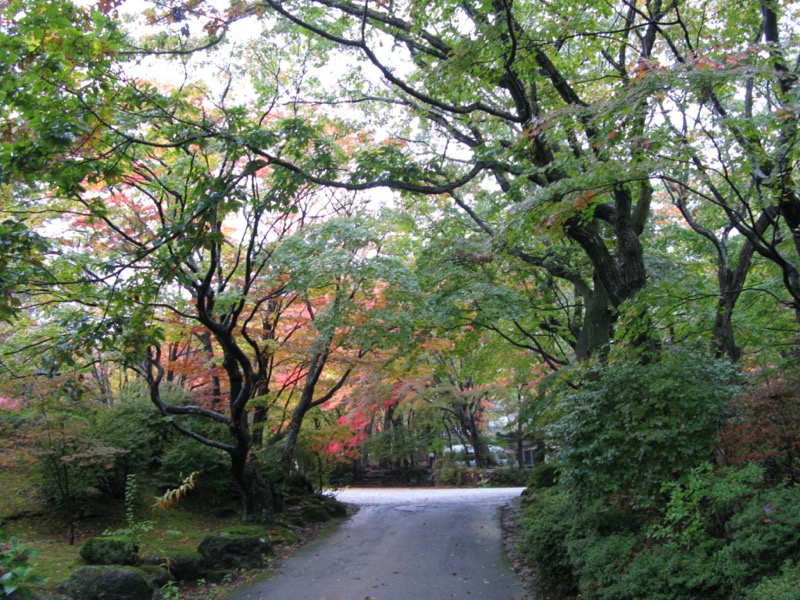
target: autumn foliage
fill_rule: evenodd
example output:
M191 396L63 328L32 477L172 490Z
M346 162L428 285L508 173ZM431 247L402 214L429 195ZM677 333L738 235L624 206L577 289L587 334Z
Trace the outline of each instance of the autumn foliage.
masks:
M733 401L729 407L730 413L720 430L720 448L724 461L731 465L760 464L765 468L765 478L774 483L785 481L796 483L800 478L800 390L786 381L775 384L760 386Z

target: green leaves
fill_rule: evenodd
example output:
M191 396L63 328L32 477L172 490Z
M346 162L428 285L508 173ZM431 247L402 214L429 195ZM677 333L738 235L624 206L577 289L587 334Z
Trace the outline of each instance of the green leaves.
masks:
M0 585L2 585L4 596L15 595L23 600L32 599L32 592L28 586L41 586L47 581L37 574L33 566L28 563L29 559L36 556L37 552L28 548L22 544L16 536L11 536L3 530L0 530Z
M80 167L71 161L91 133L106 92L100 91L110 77L110 57L119 49L121 38L113 21L85 8L78 8L70 2L60 0L56 2L12 2L5 7L5 27L0 30L0 65L5 65L0 83L0 110L4 125L3 138L0 142L0 182L7 182L14 178L61 181L67 189L74 189L87 173L87 164ZM56 158L66 173L62 179L59 170L47 170ZM81 169L80 175L68 172L76 167Z
M635 360L620 360L610 364L586 369L581 373L583 381L576 390L561 392L564 415L555 428L556 445L560 447L561 475L564 484L583 493L609 498L615 494L633 495L637 501L647 504L665 482L688 473L691 468L712 458L721 411L736 391L730 364L684 350L666 350L657 360L644 364Z
M0 223L0 273L2 273L2 283L0 283L0 321L11 321L18 313L21 308L22 302L20 294L24 294L30 282L45 276L46 272L43 261L44 254L50 246L46 240L37 233L27 227L25 223L12 219L7 219Z

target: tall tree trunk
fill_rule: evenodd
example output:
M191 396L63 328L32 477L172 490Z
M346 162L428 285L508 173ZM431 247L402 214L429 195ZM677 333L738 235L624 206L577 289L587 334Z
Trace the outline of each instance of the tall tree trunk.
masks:
M487 465L487 460L484 445L478 424L475 418L474 412L470 410L468 406L462 406L460 405L456 407L456 412L460 426L472 447L475 458L475 467L484 469Z
M240 489L242 496L242 520L246 523L267 523L272 520L275 508L275 497L267 482L263 478L261 467L256 458L248 452L237 449L231 456L231 472Z
M221 386L219 377L212 371L209 378L209 382L211 387L211 392L212 404L217 405L221 400ZM204 331L197 334L197 336L201 343L204 350L210 359L214 357L214 351L211 338L211 333Z
M583 361L598 354L603 355L607 352L611 339L613 314L610 308L610 301L605 289L597 276L594 277L594 290L583 296L585 310L583 316L583 320L576 341L575 354L578 361Z

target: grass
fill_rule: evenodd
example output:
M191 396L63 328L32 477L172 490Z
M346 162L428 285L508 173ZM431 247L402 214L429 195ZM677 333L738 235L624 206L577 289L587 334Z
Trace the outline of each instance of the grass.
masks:
M0 476L0 489L4 490L0 503L0 527L19 538L25 546L37 551L38 555L30 561L40 575L49 580L43 591L52 593L56 591L59 583L74 570L84 565L79 553L81 542L88 537L127 527L123 502L109 503L99 499L92 506L92 516L78 520L75 545L70 545L66 525L51 508L35 495L37 484L31 470L4 469ZM141 502L136 509L137 521L141 524L146 523L147 527L142 528L140 552L142 556L165 555L171 550L195 550L204 537L238 522L238 515L232 512L230 516L222 517L211 514L199 502L190 500L163 511L151 511L147 503ZM145 492L144 496L156 496Z
M13 432L6 431L0 446L0 528L17 537L25 546L39 553L28 562L49 582L43 588L44 593L55 593L60 582L76 569L85 566L79 554L81 542L88 537L127 527L125 506L123 501L110 500L99 495L93 498L84 518L79 519L75 525L75 544L70 545L67 526L56 510L44 500L40 492L41 486L34 456ZM239 521L235 510L227 510L227 516L214 515L202 502L200 498L186 498L179 504L163 511L152 511L150 507L157 494L143 481L135 511L136 520L141 523L149 522L141 536L141 555L165 555L167 550L195 550L204 537Z
M25 546L39 553L29 561L38 574L48 580L40 591L46 594L58 594L59 584L75 570L85 565L79 553L82 542L88 537L101 535L105 532L128 528L125 502L108 499L98 494L87 508L88 516L77 521L75 528L75 544L70 545L66 523L54 508L43 500L35 459L23 444L15 443L12 436L0 436L0 528L17 537ZM165 510L153 511L151 507L158 493L154 486L141 477L134 513L134 523L138 524L141 556L167 556L178 551L195 551L204 537L239 524L239 515L235 506L221 507L215 511L204 502L201 494L190 493L177 504ZM229 576L223 581L181 585L179 597L197 600L215 600L227 597L233 590L265 576L264 569ZM308 527L300 537L291 531L277 526L268 529L270 539L278 545L276 561L283 558L328 528L329 523Z

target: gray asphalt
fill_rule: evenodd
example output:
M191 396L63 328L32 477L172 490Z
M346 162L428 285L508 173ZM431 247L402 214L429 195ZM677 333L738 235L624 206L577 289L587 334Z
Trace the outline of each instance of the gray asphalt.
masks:
M277 568L271 578L240 592L229 600L437 600L442 599L523 600L529 597L505 558L502 546L499 508L521 493L521 488L453 490L449 489L398 489L348 490L336 494L341 501L360 505L360 511L341 525L331 534L303 549Z

